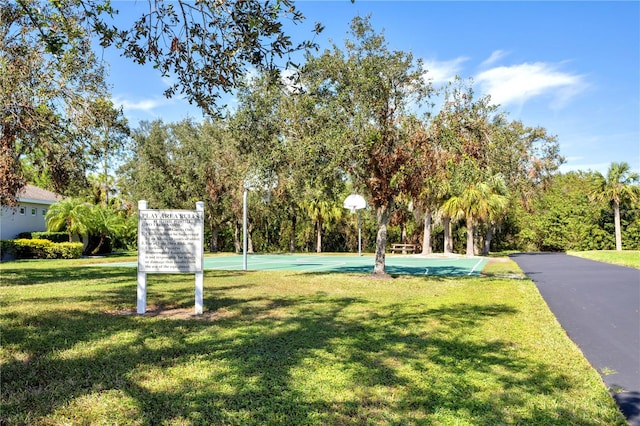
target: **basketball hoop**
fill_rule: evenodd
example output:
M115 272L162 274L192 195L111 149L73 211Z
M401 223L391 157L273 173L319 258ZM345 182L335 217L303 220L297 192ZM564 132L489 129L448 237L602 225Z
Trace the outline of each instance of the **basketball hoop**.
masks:
M343 204L344 208L346 208L350 210L352 214L355 214L358 210L366 208L366 203L365 199L361 196L357 194L353 194L348 196L345 200ZM360 215L358 211L358 254L362 256L361 247L361 232Z
M355 213L357 209L358 210L362 209L366 207L366 203L365 199L361 196L357 194L352 194L347 197L344 202L343 206L351 211L351 213Z

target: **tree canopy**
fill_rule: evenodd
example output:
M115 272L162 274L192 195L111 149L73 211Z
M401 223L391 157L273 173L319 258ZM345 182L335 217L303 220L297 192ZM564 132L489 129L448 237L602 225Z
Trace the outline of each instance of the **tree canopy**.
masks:
M155 3L130 31L116 31L105 23L114 12L108 4L79 0L52 2L39 10L32 1L23 0L13 5L0 5L2 33L0 89L6 118L2 123L2 203L9 204L24 181L50 181L53 189L93 185L91 196L100 207L87 210L87 223L76 222L75 203L52 208L52 226L94 237L91 250L106 247L112 234L135 244L134 223L123 218L134 211L137 199L146 199L155 208L191 208L196 201L206 202L206 233L210 250L240 251L243 194L248 179L259 179L249 195L249 244L253 249L275 251L353 251L358 245L353 219L343 210L342 201L352 193L364 194L369 206L362 217L364 248L376 253L374 273L384 275L386 241L422 244L423 253L440 250L471 255L507 248L558 250L614 247L614 234L621 233L623 247L640 247L640 217L636 174L615 163L606 178L594 172L560 174L557 169L563 162L557 138L541 127L531 127L510 117L488 97L475 95L473 80L457 79L438 93L429 82L422 62L407 52L390 50L383 33L374 31L367 17L354 18L345 44L309 54L290 79L277 78L268 55L286 54L286 39L273 46L266 35L281 32L279 24L262 34L264 19L247 23L246 31L265 35L245 38L271 52L253 59L262 61L261 71L240 79L234 72L254 65L250 56L239 53L224 79L177 80L193 102L215 109L216 93L238 86L236 108L221 117L214 112L205 121L143 122L129 133L128 124L110 101L100 66L84 41L89 34L100 34L139 61L170 61L160 72L211 71L203 58L221 61L211 50L186 54L204 34L195 31L192 36L176 32L181 25L203 25L194 16L221 24L208 10L230 19L250 19L248 14L273 8L266 20L279 20L296 13L284 2L245 6L242 1L218 3ZM117 182L108 172L114 158L121 165ZM173 51L161 34L175 34ZM277 182L267 195L261 188L268 182ZM140 40L127 39L138 31ZM176 25L162 32L162 25ZM443 101L435 110L435 99Z
M41 2L23 0L15 3L7 2L0 3L0 105L2 120L0 126L0 202L9 205L15 203L16 195L26 183L23 167L25 161L48 173L54 190L61 192L78 182L84 181L86 170L94 167L87 154L95 128L96 118L106 110L93 107L108 97L104 77L104 71L91 49L90 40L82 24L82 17L79 13L71 14L64 20L54 8L55 2L42 4L47 13L37 7ZM67 34L66 49L56 49L58 34Z
M22 168L23 161L31 161L49 169L54 191L63 192L73 182L77 182L91 165L85 153L92 148L91 134L105 128L105 119L114 115L101 108L89 107L107 96L103 69L91 49L91 40L96 37L103 47L114 46L122 51L123 55L140 64L151 63L165 76L174 76L176 81L164 94L170 97L179 92L209 115L218 115L217 103L222 93L237 88L251 67L276 75L281 63L277 58L289 58L292 52L313 46L309 41L294 42L283 30L283 20L300 21L304 19L291 0L268 1L250 0L192 2L185 0L173 2L149 0L149 8L138 17L130 28L119 28L114 23L114 16L118 11L111 2L91 0L61 0L46 2L35 0L0 3L0 102L3 118L0 137L0 202L12 205L26 180ZM313 30L318 33L322 28L318 23ZM92 120L98 127L89 125Z
M375 268L374 273L385 274L385 251L388 225L394 208L395 198L410 187L408 171L414 148L411 143L414 129L411 109L420 107L432 92L429 82L425 79L422 64L409 53L389 50L383 35L375 32L368 18L355 17L351 25L351 38L345 42L344 50L335 45L317 57L307 57L307 63L302 71L302 86L306 88L306 94L313 97L320 108L330 110L335 120L328 129L333 137L333 153L338 158L340 167L349 175L356 187L365 190L371 206L375 209L378 225Z

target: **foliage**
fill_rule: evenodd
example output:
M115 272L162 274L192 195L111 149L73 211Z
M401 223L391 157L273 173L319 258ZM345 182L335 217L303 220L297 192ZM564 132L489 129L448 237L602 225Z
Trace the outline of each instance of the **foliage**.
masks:
M516 247L533 250L550 250L554 251L565 250L581 251L588 250L608 250L616 248L612 222L612 213L609 201L593 197L592 183L596 174L592 172L570 172L555 176L546 190L538 193L531 203L531 211L520 210L516 215L519 237ZM621 203L621 227L626 241L624 248L633 250L640 248L638 238L634 233L638 228L638 217L640 210L638 203L628 200Z
M64 194L85 186L85 172L95 165L90 156L91 139L96 127L92 123L113 111L113 105L97 110L93 107L107 97L103 69L92 50L90 37L83 25L87 13L76 6L74 1L46 2L23 0L16 2L0 2L0 104L2 120L0 124L0 200L4 206L16 203L16 195L25 184L28 177L51 186L53 191ZM65 38L65 49L59 48L60 38Z
M90 205L81 199L77 198L67 198L50 206L45 217L48 231L55 231L66 230L69 238L69 242L71 242L74 234L82 236L87 235L90 227Z
M556 176L548 189L540 194L532 203L532 212L521 211L519 215L520 244L533 250L556 251L581 249L584 244L596 243L599 232L596 223L600 212L589 202L588 195L584 190L585 176L575 173L567 173L569 174Z
M2 415L8 424L116 423L121 424L329 424L467 424L622 425L626 424L598 375L554 319L531 281L481 278L459 279L406 278L390 280L369 280L355 275L205 272L205 315L193 318L193 279L182 275L150 276L148 299L153 308L147 316L130 315L135 308L135 270L115 267L86 267L91 261L44 261L1 264L3 312L0 322L4 337L0 357L3 378Z
M295 44L284 31L282 21L289 20L299 24L305 17L297 10L291 0L281 0L273 3L256 0L237 0L225 2L208 1L194 2L182 0L167 3L157 0L148 0L149 6L135 21L130 28L115 27L111 21L118 12L111 2L101 2L93 0L62 0L48 5L28 0L21 0L16 9L22 15L28 16L30 23L36 31L42 49L54 55L66 54L74 48L77 40L87 34L94 35L103 47L114 45L127 57L140 64L150 63L166 77L174 77L176 82L164 92L166 96L182 93L189 101L198 105L205 112L215 116L217 112L215 107L222 91L227 92L238 87L250 68L264 69L277 74L278 69L274 60L314 46L311 42L305 41ZM323 28L317 23L313 33L319 33Z
M256 0L241 0L225 2L203 1L194 3L189 1L166 2L149 0L149 9L141 14L130 28L118 28L111 23L116 12L111 3L92 0L64 0L48 2L21 0L16 2L3 2L0 6L0 102L3 118L0 145L0 201L7 205L13 204L27 177L40 183L49 182L58 193L69 193L87 186L84 172L102 164L106 195L108 156L114 155L123 142L119 135L127 135L126 123L105 95L102 67L91 50L91 36L98 38L102 47L114 45L135 62L142 64L149 62L165 76L174 78L176 82L165 93L168 97L180 92L210 115L217 115L216 103L222 94L238 87L250 68L266 69L272 74L279 72L274 60L314 45L306 40L296 45L284 31L282 20L301 22L304 18L290 0L267 2ZM98 162L89 161L91 155L102 159ZM318 33L323 29L316 23L314 32Z
M620 217L620 205L624 200L628 200L632 203L638 203L640 200L640 174L632 172L628 163L624 162L617 163L613 162L609 167L606 178L598 172L594 173L592 183L590 194L590 198L597 201L610 203L613 204L616 250L622 250L622 241Z
M239 0L221 3L210 1L197 2L179 1L174 4L154 1L150 13L144 15L137 20L131 29L116 34L117 43L123 46L124 54L139 63L150 62L166 76L175 76L178 81L164 92L169 97L180 91L191 102L195 103L207 114L216 115L215 105L220 96L220 91L229 92L241 84L250 67L277 73L274 59L288 55L296 51L313 47L312 43L306 41L296 44L284 33L282 20L290 20L297 24L305 19L291 1L265 2L257 0ZM318 33L323 29L317 23L314 32Z
M116 191L114 179L109 173L113 162L122 157L130 131L127 120L123 116L122 108L117 109L110 99L99 99L89 105L90 113L89 120L85 126L95 129L88 148L88 154L91 160L92 164L101 165L101 173L89 177L93 179L92 185L98 189L98 194L96 202L107 206L110 202L109 198Z
M16 258L16 248L14 240L0 240L0 260L4 261L5 260L12 260Z
M329 229L332 224L342 218L344 211L341 205L336 205L332 200L320 199L311 199L302 204L303 204L307 213L314 224L316 229L316 252L318 253L322 252L322 233L323 229Z
M137 229L134 215L129 214L125 211L112 206L93 205L79 198L67 198L51 206L45 217L48 229L53 230L63 230L67 232L68 240L72 241L74 235L78 235L84 242L84 248L85 254L107 253L111 251L111 242L121 241L125 247L130 246L132 237L132 228Z
M93 246L90 244L86 249L87 253L93 254L106 253L111 252L110 241L110 237L116 238L124 234L127 230L126 218L121 213L110 208L106 208L99 205L91 206L89 217L89 226L87 232L89 236L94 236L97 241Z
M38 239L45 239L57 243L68 242L68 234L64 232L31 232L31 238Z
M17 239L12 241L12 246L10 250L15 250L16 259L73 259L81 257L83 250L83 244L79 243L69 242L55 243L49 240L43 239L32 239Z
M427 135L433 146L419 159L419 164L430 165L435 172L423 178L422 188L416 201L417 206L426 212L437 211L445 231L449 226L448 219L458 220L466 217L467 243L467 254L471 255L482 239L484 255L488 254L494 233L500 229L515 205L527 206L531 195L541 190L564 160L560 155L557 138L548 135L545 129L527 127L517 121L509 122L505 113L500 111L499 106L491 103L490 96L475 97L472 84L461 79L457 79L445 88L443 106L430 124ZM447 237L450 232L445 232L445 252L452 244ZM484 237L474 235L480 230L484 231ZM478 191L482 186L489 190Z
M441 207L443 211L451 217L456 220L463 218L466 219L467 239L466 253L468 257L474 255L474 231L477 223L484 222L497 216L506 209L508 202L505 183L502 175L496 175L489 177L486 181L478 182L466 182L456 195L452 195Z
M344 51L335 45L317 57L308 57L306 66L301 71L302 90L315 99L320 110L328 111L337 118L332 125L320 132L334 136L332 152L337 159L342 170L352 179L356 190L363 190L375 212L378 223L378 234L376 240L376 265L373 273L384 274L384 254L387 237L387 229L394 207L394 200L404 191L411 178L407 172L412 156L411 138L416 120L412 118L410 108L420 108L432 93L431 85L424 79L421 62L408 53L389 50L383 35L375 32L368 18L356 17L351 24L351 39L345 42ZM327 135L319 138L328 141Z
M0 4L0 99L4 113L0 138L0 196L4 205L15 201L15 191L27 181L74 195L90 195L91 201L76 199L76 205L58 205L48 218L51 227L83 236L88 253L136 246L135 204L145 198L153 208L193 208L195 201L205 201L207 246L212 250L240 251L244 181L253 174L278 180L272 191L249 191L249 243L257 251L352 251L357 245L352 217L342 214L341 202L348 193L359 192L368 198L370 209L362 212L364 247L377 252L376 273L384 273L384 248L388 239L421 242L426 255L432 247L444 247L445 252L466 250L467 254L494 249L567 250L622 248L640 248L640 209L637 197L637 176L621 163L613 163L607 178L588 172L578 176L556 174L562 159L557 138L544 129L513 121L487 96L476 97L472 81L457 79L445 88L440 110L430 115L433 89L425 78L424 65L409 53L389 50L383 33L374 32L368 17L355 17L350 26L350 39L314 56L308 52L305 63L292 73L278 74L274 59L313 46L307 42L296 45L283 31L282 21L304 19L289 0L266 2L255 0L163 2L152 0L130 28L114 28L111 16L118 12L111 3L92 0L66 0L51 2L22 1ZM181 93L212 116L204 122L142 122L129 139L128 125L107 95L102 68L91 51L90 36L97 36L103 46L114 45L138 63L150 62L177 83L167 90L167 96ZM237 96L238 106L225 117L216 115L221 93L233 90ZM108 173L114 159L122 164L118 182ZM610 190L612 182L622 183L619 201ZM245 72L257 66L258 74Z

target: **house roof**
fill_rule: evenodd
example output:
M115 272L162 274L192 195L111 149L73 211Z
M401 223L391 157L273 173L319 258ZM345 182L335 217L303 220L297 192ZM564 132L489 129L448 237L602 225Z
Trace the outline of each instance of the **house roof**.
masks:
M27 184L23 190L18 194L18 200L22 202L26 202L46 204L52 204L63 199L63 196L47 190L28 184Z

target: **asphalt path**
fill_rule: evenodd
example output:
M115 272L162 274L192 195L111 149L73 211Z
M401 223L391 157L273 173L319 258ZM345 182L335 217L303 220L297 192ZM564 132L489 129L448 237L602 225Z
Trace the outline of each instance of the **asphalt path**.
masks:
M569 336L577 345L590 363L599 373L631 425L640 426L640 270L593 261L560 253L522 253L511 256L527 276L534 281L547 304Z

